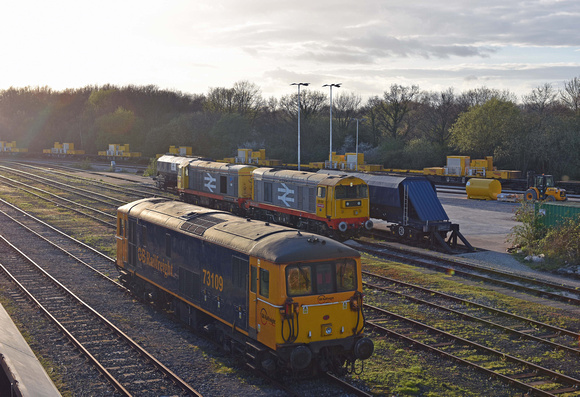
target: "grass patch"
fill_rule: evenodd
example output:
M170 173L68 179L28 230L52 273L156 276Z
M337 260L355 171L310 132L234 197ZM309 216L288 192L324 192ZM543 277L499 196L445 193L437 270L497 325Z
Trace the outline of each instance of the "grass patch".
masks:
M447 274L434 272L429 270L395 262L386 261L371 255L362 253L362 261L364 270L402 281L428 288L499 309L514 313L556 326L574 330L578 330L578 319L565 310L543 305L523 299L503 294L488 288L483 282L475 283ZM374 293L370 289L365 296L365 301L371 301Z

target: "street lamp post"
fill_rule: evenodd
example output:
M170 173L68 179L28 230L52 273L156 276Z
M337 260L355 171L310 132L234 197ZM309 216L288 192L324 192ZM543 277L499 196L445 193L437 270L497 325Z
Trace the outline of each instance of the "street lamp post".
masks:
M310 84L308 83L293 83L290 85L294 85L298 86L298 169L300 172L301 168L301 145L300 138L301 140L300 123L300 110L301 106L300 99L300 86L307 86Z
M361 122L365 120L364 118L359 119L357 118L351 118L352 121L356 121L356 161L355 170L359 171L358 170L358 144L359 126L359 122Z
M340 87L342 83L334 83L330 84L326 84L322 86L325 87L330 87L330 147L329 160L330 166L332 169L332 87L335 87L340 88Z

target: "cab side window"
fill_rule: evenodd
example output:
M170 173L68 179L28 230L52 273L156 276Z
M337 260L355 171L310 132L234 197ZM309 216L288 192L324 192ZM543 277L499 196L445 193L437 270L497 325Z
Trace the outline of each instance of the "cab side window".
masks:
M260 269L260 295L266 298L269 298L269 272L268 270Z
M251 281L250 282L250 291L254 293L258 292L257 291L257 268L254 266L252 266L250 272L251 272L250 277Z
M326 196L326 188L324 187L318 187L317 193L317 197L321 198L325 198Z

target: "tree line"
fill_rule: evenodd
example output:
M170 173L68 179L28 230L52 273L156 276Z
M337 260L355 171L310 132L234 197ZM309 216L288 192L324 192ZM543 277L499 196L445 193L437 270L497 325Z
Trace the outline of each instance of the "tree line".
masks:
M192 146L195 154L218 159L235 155L237 148L266 149L268 157L292 164L297 161L297 128L298 106L300 101L302 163L327 160L329 147L329 95L323 91L302 88L299 102L297 92L277 98L264 98L258 85L251 82L239 81L229 88L223 87L210 88L206 94L190 94L160 89L155 86L94 86L56 91L46 87L11 88L0 91L0 140L13 141L35 153L52 147L55 142L74 142L76 148L91 154L107 149L109 143L129 143L132 151L139 151L148 157L167 152L169 145ZM574 77L559 90L547 83L518 99L514 93L484 87L457 94L452 88L439 92L422 91L417 85L405 86L393 84L381 94L364 100L356 94L340 89L333 92L333 148L339 154L355 151L356 119L359 119L358 151L364 153L367 163L381 164L388 168L420 169L445 164L447 155L459 154L479 158L492 155L498 168L551 173L559 177L580 178L580 77Z

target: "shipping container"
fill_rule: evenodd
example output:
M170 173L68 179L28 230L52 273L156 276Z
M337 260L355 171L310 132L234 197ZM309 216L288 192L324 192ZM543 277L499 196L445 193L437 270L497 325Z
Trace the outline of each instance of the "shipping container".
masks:
M573 202L567 201L565 202L545 202L536 204L539 212L542 216L542 221L545 226L550 227L554 227L570 219L580 217L580 202Z

